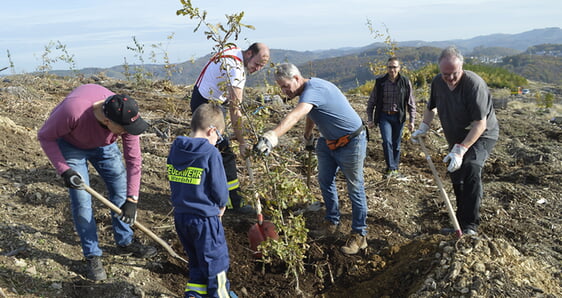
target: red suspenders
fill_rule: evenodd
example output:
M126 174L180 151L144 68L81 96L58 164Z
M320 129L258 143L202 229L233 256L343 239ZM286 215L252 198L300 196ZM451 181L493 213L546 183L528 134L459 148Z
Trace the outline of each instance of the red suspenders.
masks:
M234 49L238 49L236 48L238 47L232 46L214 55L208 62L202 70L198 78L195 83L195 84L198 88L205 72L210 64L210 63L218 61L221 58L231 58L239 61L242 62L242 61L238 56L232 55L221 55L225 52Z

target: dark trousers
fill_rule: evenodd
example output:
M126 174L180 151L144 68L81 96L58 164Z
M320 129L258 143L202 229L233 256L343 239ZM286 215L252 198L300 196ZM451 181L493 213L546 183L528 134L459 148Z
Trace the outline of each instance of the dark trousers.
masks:
M480 207L483 194L482 180L481 178L483 166L490 154L497 141L493 139L481 138L472 145L464 156L462 165L460 169L450 174L457 203L457 208L456 215L461 229L472 229L476 231L480 223Z
M228 248L222 224L218 216L210 217L203 217L195 215L178 213L180 214L174 214L174 221L179 240L180 240L189 259L189 280L186 287L186 293L185 297L191 296L198 297L226 297L229 290L230 284L226 278L226 274L229 268L229 255Z
M226 174L229 191L229 202L227 206L229 208L238 208L244 205L243 199L239 193L239 183L237 175L236 157L230 145L230 141L226 134L224 134L224 140L216 145L221 153L223 161L223 165ZM191 99L190 106L192 114L198 106L204 103L210 102L200 94L197 86L194 86ZM225 108L222 112L226 113Z

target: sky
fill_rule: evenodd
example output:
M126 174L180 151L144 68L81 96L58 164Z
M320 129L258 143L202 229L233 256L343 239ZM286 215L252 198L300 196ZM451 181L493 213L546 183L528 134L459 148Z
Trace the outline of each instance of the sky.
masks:
M242 23L254 26L255 30L243 29L236 43L243 48L254 42L265 42L270 48L301 51L324 50L348 47L361 47L379 41L366 24L370 22L375 30L386 33L396 42L416 40L435 41L472 38L478 36L498 33L513 34L550 27L562 27L562 1L558 0L395 0L391 1L369 0L294 0L268 1L246 0L231 1L215 0L192 0L192 5L207 12L207 22L226 24L226 16L244 11ZM161 52L151 45L157 45L168 54L172 63L182 62L211 53L214 43L207 40L202 29L194 32L197 22L185 16L176 16L176 11L182 8L181 0L101 0L87 1L65 0L30 0L26 1L5 1L0 12L0 69L13 63L16 73L33 72L42 64L42 55L53 58L63 53L51 45L60 43L73 58L75 69L90 67L109 67L123 64L126 58L129 64L139 63L134 51L126 49L134 46L133 37L144 48L143 60L148 64L150 52L158 53L157 63L164 63ZM71 69L70 62L51 63L53 69Z

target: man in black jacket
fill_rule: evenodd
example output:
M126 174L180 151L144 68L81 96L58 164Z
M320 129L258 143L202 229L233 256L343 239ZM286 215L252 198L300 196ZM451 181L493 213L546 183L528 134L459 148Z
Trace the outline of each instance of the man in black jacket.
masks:
M376 79L375 85L370 95L366 111L368 119L368 124L369 128L379 125L382 139L382 143L386 164L386 178L399 178L403 176L399 173L400 147L403 127L406 121L406 111L410 117L408 129L413 132L416 111L415 100L410 80L400 73L400 63L398 57L389 57L387 64L387 74Z

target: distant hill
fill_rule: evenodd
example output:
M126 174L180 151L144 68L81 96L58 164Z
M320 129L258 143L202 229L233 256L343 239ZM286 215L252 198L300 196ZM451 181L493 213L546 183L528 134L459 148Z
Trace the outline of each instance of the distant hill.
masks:
M447 46L455 45L468 57L473 56L490 58L495 57L516 56L529 49L544 54L543 50L534 48L534 46L549 44L562 44L562 28L543 28L516 34L495 34L475 37L470 39L427 42L423 41L407 41L398 43L399 50L398 54L409 69L416 69L426 64L435 62L441 49ZM379 57L377 49L386 45L383 43L374 43L364 47L353 47L314 51L298 51L279 49L271 49L271 63L290 62L298 66L305 75L312 75L324 78L332 81L345 90L353 88L375 77L369 70L369 62L386 57ZM180 63L174 68L177 72L173 73L172 82L182 84L192 84L196 79L200 70L209 59L209 55L194 60ZM89 75L104 72L107 76L124 79L124 67L120 65L109 68L88 68L77 71L84 75ZM147 72L153 73L155 78L160 79L166 78L166 73L163 65L143 65ZM260 85L265 80L270 80L266 71L262 71L249 77L248 86ZM58 75L72 75L71 71L51 71ZM517 73L524 70L518 66L510 68ZM135 66L129 65L130 72ZM525 74L533 74L526 71ZM558 68L557 63L554 69Z
M502 57L519 54L521 51L509 48L499 47L489 47L480 46L473 48L473 50L467 54L470 56L475 57L490 57L488 58L497 57Z
M531 80L562 85L562 56L549 56L525 53L505 57L502 62L498 64L500 66L524 77ZM561 47L562 45L557 45Z
M558 44L562 44L562 29L557 27L553 27L551 28L538 29L516 34L494 34L482 36L478 36L473 38L461 40L461 39L442 41L427 42L421 41L408 41L399 43L400 46L420 47L421 46L431 46L441 48L451 45L455 45L464 52L469 52L478 47L500 47L514 49L520 51L524 51L528 48L534 45L551 43Z

